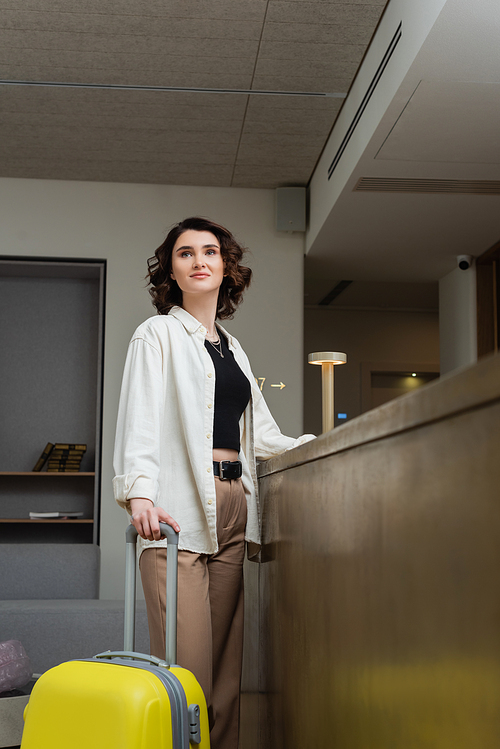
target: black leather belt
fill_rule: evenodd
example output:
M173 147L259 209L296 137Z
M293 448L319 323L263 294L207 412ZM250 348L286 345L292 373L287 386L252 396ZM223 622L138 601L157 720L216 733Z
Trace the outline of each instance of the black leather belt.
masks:
M213 468L214 476L217 476L221 480L239 479L242 475L242 465L241 461L231 461L225 460L223 461L213 461Z

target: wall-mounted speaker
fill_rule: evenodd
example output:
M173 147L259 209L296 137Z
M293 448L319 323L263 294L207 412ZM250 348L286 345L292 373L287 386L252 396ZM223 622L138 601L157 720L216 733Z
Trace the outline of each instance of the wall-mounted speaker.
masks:
M276 189L276 231L282 231L293 232L297 231L304 232L306 229L306 187L283 187Z

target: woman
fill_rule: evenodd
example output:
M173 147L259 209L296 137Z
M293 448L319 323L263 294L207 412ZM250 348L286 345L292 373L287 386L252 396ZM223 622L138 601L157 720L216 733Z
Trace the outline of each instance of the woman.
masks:
M189 218L174 226L149 262L150 292L159 314L140 325L130 343L124 373L117 425L114 489L116 501L128 511L140 537L140 569L146 599L152 654L165 657L165 615L166 541L160 539L159 522L166 522L179 532L178 663L193 672L204 690L212 722L211 739L213 749L237 749L243 632L243 603L242 570L245 540L255 555L260 541L256 460L269 458L313 437L309 435L296 440L282 435L272 417L257 386L247 358L237 340L215 322L232 316L251 278L251 270L241 265L243 249L227 229L205 218Z

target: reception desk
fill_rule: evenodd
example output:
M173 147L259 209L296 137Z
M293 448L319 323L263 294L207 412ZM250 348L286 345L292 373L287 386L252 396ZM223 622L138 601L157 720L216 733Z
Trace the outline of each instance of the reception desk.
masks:
M350 749L492 749L500 744L500 357L496 356L391 402L259 467L263 532L262 556L253 590L258 594L258 693L256 713L260 749L311 749L317 746Z

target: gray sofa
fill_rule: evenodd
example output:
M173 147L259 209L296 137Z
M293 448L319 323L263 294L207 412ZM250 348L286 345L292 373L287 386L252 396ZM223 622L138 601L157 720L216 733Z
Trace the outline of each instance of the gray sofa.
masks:
M123 649L123 601L98 599L100 552L99 546L88 544L1 544L0 549L0 641L15 639L21 641L30 659L34 673L38 674L66 660L90 657L98 652ZM149 641L145 603L139 600L136 609L136 651L149 653Z

